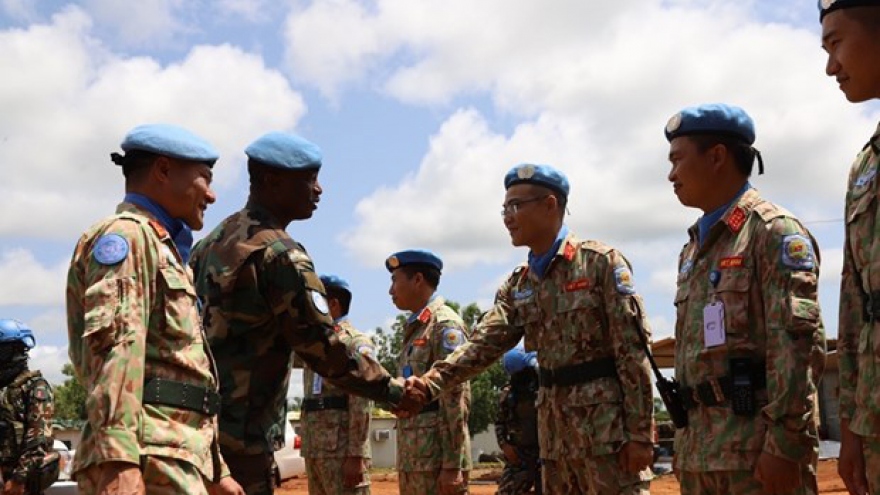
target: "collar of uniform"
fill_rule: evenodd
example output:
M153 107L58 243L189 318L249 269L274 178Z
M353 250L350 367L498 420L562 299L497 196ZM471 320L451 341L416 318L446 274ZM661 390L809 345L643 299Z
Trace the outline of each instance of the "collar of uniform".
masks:
M431 316L437 312L437 310L445 304L445 299L435 293L431 297L427 305L421 310L410 315L407 321L408 324L412 324L418 322L422 324L426 324L430 320Z
M170 234L159 219L154 216L150 211L136 204L128 202L122 202L117 207L116 213L133 213L146 218L148 222L157 233L157 234L161 240L165 240L170 237Z
M333 321L334 324L339 325L344 322L348 320L348 316L346 315L338 318Z
M260 225L276 229L285 229L281 222L276 219L266 208L249 199L245 206L244 210L246 210L248 217L258 221Z
M866 145L866 147L870 146L872 150L875 155L880 155L880 124L879 122L874 134Z
M741 230L751 211L760 198L756 190L750 186L745 190L733 206L732 204L720 221L726 224L733 233L737 233Z

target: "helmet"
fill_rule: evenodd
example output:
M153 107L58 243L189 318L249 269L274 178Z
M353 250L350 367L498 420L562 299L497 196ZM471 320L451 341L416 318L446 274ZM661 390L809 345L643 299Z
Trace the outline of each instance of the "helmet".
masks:
M32 349L35 345L35 339L32 331L26 324L14 319L0 319L0 344L15 342L20 342L28 349Z
M519 344L503 355L503 366L506 372L510 375L520 372L529 367L536 368L538 364L537 361L536 352L526 352L521 344Z

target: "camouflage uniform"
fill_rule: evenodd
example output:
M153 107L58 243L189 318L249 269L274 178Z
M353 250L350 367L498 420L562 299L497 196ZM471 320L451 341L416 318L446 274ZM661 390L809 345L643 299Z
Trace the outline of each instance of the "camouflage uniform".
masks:
M216 412L200 405L202 410L163 403L168 395L158 392L159 387L181 382L190 387L192 396L216 397L217 383L213 364L199 319L196 295L191 276L168 232L152 214L134 204L122 202L114 215L90 227L77 243L68 274L67 303L70 357L78 377L88 392L86 403L88 418L74 462L73 470L82 494L94 493L98 479L97 465L115 461L141 466L148 493L206 493L204 480L217 480L225 467L218 456ZM101 239L109 235L124 238L130 249L121 261L110 265L98 262ZM143 467L147 464L161 466L162 475L155 475ZM145 394L156 398L146 400Z
M752 475L760 453L765 452L799 464L804 487L796 493L816 493L815 467L818 442L814 411L816 387L824 367L825 342L817 299L818 253L814 257L815 243L807 230L788 212L762 199L754 189L749 189L734 201L718 222L710 228L700 248L696 224L689 230L690 241L681 252L676 299L676 377L685 389L689 426L676 432L676 469L680 472L683 493L764 493ZM756 402L754 415L734 413L730 400L734 381L730 364L742 359L744 384L751 383ZM723 302L724 342L706 348L703 316L708 304Z
M363 355L356 360L334 333L322 285L305 248L290 238L281 224L264 209L250 202L245 208L227 218L194 248L191 263L195 272L197 290L204 303L204 321L212 351L217 359L222 400L220 420L220 445L235 478L249 494L270 492L272 452L283 447L286 416L286 396L295 354L316 372L331 379L341 388L376 400L396 402L403 390L374 359Z
M514 465L506 460L499 484L497 495L516 495L528 493L534 485L540 494L540 475L537 412L535 405L538 387L537 376L533 371L527 370L517 374L527 374L534 379L518 385L512 393L513 384L505 386L500 393L498 414L495 424L495 433L498 444L502 448L508 444L515 448L520 462Z
M652 443L653 404L649 365L637 332L639 325L648 330L640 297L635 294L627 261L619 252L597 241L581 241L570 234L565 237L543 279L534 275L525 264L517 268L498 290L493 308L488 311L474 332L474 337L445 361L437 363L425 378L434 394L474 376L495 361L525 336L525 351L537 351L542 370L559 371L567 366L590 362L591 373L603 368L600 377L573 384L541 385L537 399L540 453L545 460L543 475L544 493L549 495L579 493L604 494L647 494L649 469L637 474L627 474L619 468L616 454L625 441ZM568 373L556 374L555 381Z
M401 495L436 495L439 491L437 480L441 469L461 469L466 480L472 465L468 420L471 397L469 383L461 383L444 394L414 417L406 419L399 419L397 425L397 463ZM398 373L405 378L423 375L435 361L442 360L467 339L468 331L460 316L445 304L443 297L435 296L422 311L410 318L404 328L404 334L399 361ZM468 493L466 481L459 493Z
M369 473L364 471L364 483L353 489L344 489L342 474L344 458L351 457L371 458L369 435L373 403L368 399L346 393L329 383L325 383L322 377L307 367L304 372L304 382L305 400L301 417L302 433L302 445L301 454L305 458L308 477L309 495L370 495ZM370 337L356 330L346 318L338 321L334 328L339 338L354 356L374 355L374 344ZM320 410L325 406L318 401L345 401L335 406ZM313 410L308 406L310 402L315 403Z
M838 349L840 380L840 419L850 419L849 429L862 437L870 493L880 492L880 386L880 375L877 364L880 360L880 310L880 272L871 266L880 259L880 239L877 235L878 201L878 181L876 177L880 163L880 126L853 164L848 183L845 212L846 232L840 297Z
M3 482L13 480L25 486L25 494L36 495L42 492L37 489L30 489L29 485L42 467L54 461L55 465L54 475L57 479L58 455L52 449L52 420L54 413L53 391L39 371L24 370L5 387L0 390L0 475Z

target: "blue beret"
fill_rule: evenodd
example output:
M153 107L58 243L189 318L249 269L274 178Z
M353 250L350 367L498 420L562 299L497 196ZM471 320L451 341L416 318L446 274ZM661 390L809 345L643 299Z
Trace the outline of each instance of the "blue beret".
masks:
M351 293L350 287L347 281L335 275L329 274L324 274L319 277L325 288L333 287L347 291Z
M0 319L0 343L13 342L20 342L25 345L28 349L32 349L35 345L35 339L32 330L26 325L20 321L13 319Z
M322 153L319 147L313 143L297 135L279 132L271 132L262 136L249 145L245 150L245 154L251 159L270 167L283 169L294 170L321 169L322 161Z
M219 158L219 152L206 140L183 128L177 126L165 124L144 124L136 127L129 132L121 143L121 147L125 152L139 150L188 161L205 162L211 165Z
M685 135L700 134L727 135L739 138L749 145L755 142L755 134L754 123L747 113L739 107L722 104L706 104L698 106L685 108L670 118L665 129L666 139L671 142L674 138Z
M820 23L827 14L836 10L857 7L880 6L880 0L818 0L818 7L820 14Z
M508 171L504 178L504 182L505 190L516 184L534 184L549 188L567 198L570 189L567 177L560 171L548 165L524 164L520 164L515 166Z
M427 250L415 249L396 252L387 258L385 264L389 272L392 272L399 267L412 264L424 264L429 265L442 272L443 262L438 256Z

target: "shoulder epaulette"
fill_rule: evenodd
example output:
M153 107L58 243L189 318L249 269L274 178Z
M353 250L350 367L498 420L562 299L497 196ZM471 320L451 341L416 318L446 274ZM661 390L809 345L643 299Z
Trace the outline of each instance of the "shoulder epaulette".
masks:
M585 240L581 242L581 249L583 250L595 252L599 254L603 255L607 254L613 250L612 247L600 241L592 240Z

